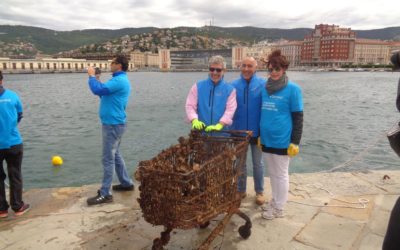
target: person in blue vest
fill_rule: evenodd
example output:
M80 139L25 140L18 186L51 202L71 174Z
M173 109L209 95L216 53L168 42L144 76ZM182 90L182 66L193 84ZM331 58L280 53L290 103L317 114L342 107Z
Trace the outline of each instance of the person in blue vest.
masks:
M233 123L231 127L234 130L245 130L252 131L252 137L250 141L250 146L252 158L253 170L254 187L256 194L255 204L261 205L265 203L264 190L264 167L262 161L262 153L257 144L259 136L261 107L261 92L266 83L266 79L260 77L256 75L257 65L257 61L252 57L247 57L242 60L240 68L241 70L241 74L239 78L231 82L232 86L236 89L236 94L237 108L233 119ZM242 169L242 173L238 179L238 191L244 199L246 195L247 171L246 162Z
M10 187L10 205L16 216L22 215L30 210L30 205L25 203L22 199L23 183L21 169L23 154L23 141L18 129L18 125L22 118L23 110L22 104L18 95L14 92L3 87L3 75L0 70L0 218L4 218L8 217L8 213L9 205L6 198L5 181L6 177L6 173L4 172L3 163L5 161L7 165L7 170Z
M96 196L87 199L87 205L93 205L112 202L113 198L110 190L113 178L114 169L120 183L112 186L112 190L117 191L130 191L134 189L133 181L128 174L123 157L119 150L122 137L126 130L126 109L131 89L131 85L126 73L128 69L129 63L125 56L120 55L113 58L111 64L112 78L106 82L102 83L96 79L96 73L94 68L90 67L88 70L89 79L88 81L91 92L100 97L100 103L99 114L102 125L103 150L102 154L103 174L103 178L102 185Z
M272 197L268 205L261 207L266 211L262 213L262 217L266 219L272 219L284 216L283 210L288 198L289 184L289 177L288 170L290 161L290 157L296 156L299 151L299 146L302 134L303 122L303 104L301 88L295 83L289 80L286 71L289 65L286 57L282 55L280 50L275 50L269 55L267 64L269 73L269 77L266 85L262 92L262 102L260 128L262 149L264 162L267 166L271 184Z
M219 131L232 124L232 120L237 106L236 101L236 90L231 85L224 81L223 77L226 67L226 62L222 56L217 55L210 58L209 63L209 75L207 79L199 81L192 86L187 97L185 107L187 119L192 125L192 129L199 130L205 130L206 132Z

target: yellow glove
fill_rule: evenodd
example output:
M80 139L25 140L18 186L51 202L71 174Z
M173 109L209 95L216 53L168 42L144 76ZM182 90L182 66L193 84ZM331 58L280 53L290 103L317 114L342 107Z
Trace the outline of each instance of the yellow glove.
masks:
M192 129L200 130L204 129L205 125L205 124L197 119L193 119L192 122Z
M291 143L290 144L287 150L287 153L289 157L293 157L297 155L299 152L299 146L295 144Z
M205 128L206 133L207 132L210 132L216 130L214 131L219 131L223 129L224 126L220 123L215 124L217 125L210 125Z
M257 139L257 146L260 150L262 148L261 144L261 140L260 135Z

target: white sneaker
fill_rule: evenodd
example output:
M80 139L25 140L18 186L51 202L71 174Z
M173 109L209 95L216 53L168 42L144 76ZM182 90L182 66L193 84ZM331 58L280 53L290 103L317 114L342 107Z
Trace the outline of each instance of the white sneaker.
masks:
M265 212L261 212L263 213L261 214L264 219L270 220L274 219L274 215L273 213L274 209L270 204L269 202L268 204L267 204L263 206L262 205L262 210L266 211Z
M272 203L265 204L267 205L262 206L262 210L266 211L262 213L262 216L264 219L271 220L275 218L283 218L284 216L283 210L275 208L270 204Z
M273 210L273 214L275 218L283 218L284 216L283 210L278 209L274 208Z

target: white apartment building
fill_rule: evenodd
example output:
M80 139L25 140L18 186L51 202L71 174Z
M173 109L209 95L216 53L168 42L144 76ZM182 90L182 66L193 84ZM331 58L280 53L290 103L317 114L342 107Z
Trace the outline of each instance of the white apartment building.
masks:
M387 41L367 39L356 39L355 45L354 64L389 64L390 54L390 50L388 45L389 45Z

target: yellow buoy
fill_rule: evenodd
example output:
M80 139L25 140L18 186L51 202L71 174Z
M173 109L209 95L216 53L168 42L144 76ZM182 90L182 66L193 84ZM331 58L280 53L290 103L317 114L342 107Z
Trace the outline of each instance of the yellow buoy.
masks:
M52 158L52 162L53 166L61 166L63 163L63 159L59 156L53 156Z

